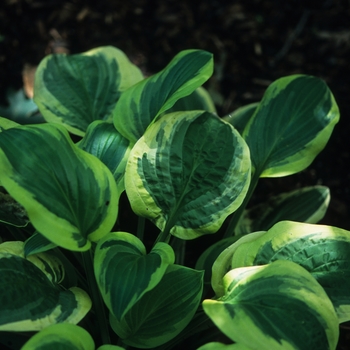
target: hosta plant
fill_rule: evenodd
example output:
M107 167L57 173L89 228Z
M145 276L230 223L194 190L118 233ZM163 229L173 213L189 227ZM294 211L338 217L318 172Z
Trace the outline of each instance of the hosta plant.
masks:
M350 232L332 226L318 225L326 210L330 199L329 188L322 186L312 186L281 194L255 206L248 204L261 177L278 177L295 174L305 169L325 146L340 115L332 93L322 80L308 75L294 75L280 78L269 86L261 101L239 109L220 119L207 92L202 86L213 73L213 58L209 52L198 50L183 50L160 72L147 78L128 59L123 52L113 47L102 47L80 54L46 56L36 71L34 100L46 122L34 125L20 125L4 118L0 119L0 218L4 232L0 246L0 342L11 349L129 349L133 348L168 349L336 349L340 324L350 320Z

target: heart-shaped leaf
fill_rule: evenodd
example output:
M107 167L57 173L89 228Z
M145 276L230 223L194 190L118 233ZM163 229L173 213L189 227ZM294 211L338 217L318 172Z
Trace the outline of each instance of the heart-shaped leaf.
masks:
M316 156L325 146L339 117L339 110L331 92L323 81L315 77L303 75L292 75L292 76L280 78L270 85L266 91L262 100L246 126L242 135L250 148L252 163L256 176L265 177L278 177L293 174L302 170L309 166Z
M247 266L267 264L276 260L290 260L304 267L318 282L322 286L333 303L338 315L340 322L350 321L350 232L345 230L330 226L308 224L288 221L284 221L276 224L264 234L254 236L250 241L241 243L240 241L235 242L236 248L232 256L231 268Z
M200 50L185 50L176 55L166 68L160 72L142 81L125 91L116 105L113 114L114 125L120 133L134 144L143 134L147 128L155 118L173 106L177 100L190 94L197 88L203 84L212 74L213 70L213 60L212 55L208 52Z
M204 300L203 307L206 313L225 335L234 341L252 348L262 350L283 350L336 349L339 332L337 315L329 298L318 282L303 268L297 264L290 261L276 261L268 265L240 268L231 270L224 278L225 295L217 300Z
M40 63L35 74L34 100L46 120L50 122L61 123L71 132L83 136L89 124L95 120L106 120L111 117L111 113L122 92L129 87L143 79L141 71L134 65L130 61L122 51L114 47L107 46L97 48L80 54L70 55L63 54L47 55Z
M202 296L203 280L203 272L195 270L178 265L169 265L161 281L151 290L142 296L142 297L126 314L120 322L112 314L110 320L113 330L122 338L124 343L139 348L154 348L172 339L184 329L193 317L199 305Z
M243 139L231 125L222 121L216 116L208 112L198 111L178 112L165 115L149 127L144 135L135 145L130 153L126 171L125 181L126 191L132 207L136 214L149 218L163 231L184 239L192 239L206 233L214 233L219 229L226 217L237 209L243 201L249 185L250 177L250 165L249 150Z
M42 329L51 324L66 322L71 323L77 323L84 317L91 307L91 301L87 294L79 288L73 287L67 290L60 289L57 285L63 279L63 266L55 257L43 253L31 256L27 259L24 258L23 246L23 242L7 242L0 245L0 272L1 276L0 287L0 330L9 331L34 331Z
M111 230L117 217L119 195L115 181L110 171L100 160L75 146L70 139L68 133L62 126L55 124L36 125L11 128L0 133L0 178L2 184L12 197L24 207L33 226L43 235L57 245L72 250L81 251L90 249L91 241L97 241Z
M171 247L167 244L161 242L157 243L149 254L146 254L146 250L142 242L136 237L131 234L124 232L109 233L99 243L96 249L94 263L95 275L103 298L109 309L116 319L121 320L128 311L147 292L153 289L159 282L162 278L169 264L173 264L175 259L174 253Z

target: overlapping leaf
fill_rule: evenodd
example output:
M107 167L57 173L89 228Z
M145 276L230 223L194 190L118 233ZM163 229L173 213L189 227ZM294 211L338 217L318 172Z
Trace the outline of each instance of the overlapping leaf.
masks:
M159 282L162 278L169 264L173 264L175 259L173 250L170 246L164 243L157 243L149 254L146 254L146 250L143 244L137 237L125 232L109 233L104 239L100 241L96 249L94 264L95 275L103 298L109 309L116 319L120 321L128 311L136 303L142 298L145 293L153 289Z
M124 343L139 348L154 348L172 339L184 329L193 317L199 305L202 296L203 280L203 272L194 270L178 265L169 265L161 281L151 290L142 296L142 297L127 313L123 319L119 322L112 314L110 319L111 325L114 331L122 338Z
M132 207L137 214L153 220L158 227L165 232L169 231L175 236L185 239L191 239L207 233L214 233L219 229L225 218L239 207L245 196L250 180L250 164L249 151L244 141L234 128L209 112L192 111L190 112L178 112L165 115L149 127L145 134L136 144L131 151L127 165L125 179L126 191Z
M331 92L323 81L315 77L303 75L292 75L292 76L280 78L269 86L255 113L250 119L243 132L243 136L249 146L251 153L252 164L257 175L263 177L277 177L296 173L304 169L313 161L316 156L325 146L339 117L339 110Z
M105 120L109 118L122 92L129 87L143 79L141 71L131 63L124 53L115 47L107 46L94 49L80 54L70 55L60 54L50 55L44 58L38 66L35 78L34 99L46 121L61 123L71 132L83 136L89 124L96 120Z
M191 94L194 90L202 85L211 75L213 71L213 61L212 54L201 50L185 50L176 55L166 68L160 72L142 81L125 91L116 105L113 114L113 119L115 127L124 137L128 139L134 144L144 133L147 128L155 118L173 106L177 100Z
M124 182L124 176L126 164L131 149L130 142L119 133L111 123L100 121L95 121L89 125L85 137L77 144L81 149L94 155L98 158L109 168L113 175L117 184L118 189L120 193L125 189Z
M204 300L203 305L204 310L221 331L232 340L249 348L264 350L285 350L336 349L339 333L336 314L332 304L322 287L306 270L297 264L290 261L276 261L268 265L247 267L231 270L224 278L225 295L217 300Z
M265 234L253 236L251 240L243 243L236 241L236 248L232 256L231 266L232 268L244 266L259 265L269 263L276 260L290 260L304 267L322 286L332 301L337 312L340 322L349 321L350 319L350 232L345 230L330 226L309 224L285 221L276 224L268 231Z
M0 245L0 272L1 276L0 289L0 294L1 300L0 305L0 330L15 331L34 331L42 329L52 324L65 322L70 323L77 323L84 317L91 307L91 301L87 294L79 288L75 287L65 290L57 288L57 284L63 279L63 266L55 257L45 254L33 255L26 259L24 257L22 242L10 243L4 243Z
M62 126L49 124L11 128L0 133L0 178L2 184L13 198L19 202L26 210L29 218L34 227L49 240L58 245L71 250L86 250L90 248L90 241L97 241L110 231L115 222L117 216L119 195L114 178L106 166L95 157L81 150L72 143L67 132Z

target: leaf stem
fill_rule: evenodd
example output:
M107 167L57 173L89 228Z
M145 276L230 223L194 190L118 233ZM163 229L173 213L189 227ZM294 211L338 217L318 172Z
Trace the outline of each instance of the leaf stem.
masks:
M85 271L88 283L90 293L93 304L93 306L97 319L97 325L100 331L100 333L102 344L111 344L107 319L105 310L105 306L98 288L94 273L93 265L93 261L92 250L82 252L82 257Z
M257 171L255 171L251 179L250 185L246 195L240 207L234 213L231 218L228 226L222 239L227 238L234 236L235 230L236 227L249 201L258 183L260 176L261 172Z

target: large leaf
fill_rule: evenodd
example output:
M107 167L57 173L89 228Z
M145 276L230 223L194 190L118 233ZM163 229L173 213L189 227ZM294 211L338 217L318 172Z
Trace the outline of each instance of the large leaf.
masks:
M125 182L127 194L133 210L139 215L151 219L162 230L184 239L192 239L206 233L213 233L217 231L227 216L236 210L242 202L246 194L250 179L250 161L248 148L238 132L230 125L209 112L192 111L190 112L177 112L165 115L149 127L145 134L135 145L130 154L126 170Z
M130 142L119 133L111 123L100 121L95 121L89 125L85 137L77 144L80 148L94 155L102 161L109 168L113 175L117 184L118 189L120 193L125 189L124 182L124 176L127 160L131 149Z
M119 132L134 144L143 134L147 128L156 117L172 107L176 101L190 94L210 77L213 71L213 61L212 54L201 50L185 50L176 55L166 68L160 72L142 81L125 91L116 105L113 114L113 118L114 124Z
M13 198L25 208L33 226L42 234L54 243L67 249L80 251L89 249L92 241L97 241L111 230L115 222L117 214L119 194L113 176L106 166L95 157L80 149L72 143L66 130L61 125L44 124L40 125L11 128L0 133L0 178L2 184Z
M242 216L235 231L238 234L246 234L260 230L268 230L279 221L286 220L296 221L310 223L316 223L324 217L330 200L330 191L328 187L322 186L310 186L269 198L266 202L257 205L245 211Z
M317 282L304 268L290 261L276 261L268 265L248 267L231 270L224 278L225 295L217 300L204 300L203 309L224 334L234 341L245 345L249 348L264 350L305 350L336 349L339 332L337 316L332 304L324 290Z
M131 63L124 53L118 49L110 46L97 48L80 54L71 55L61 54L49 55L40 62L35 75L34 100L46 120L52 122L61 123L71 132L78 135L83 135L89 124L95 120L105 120L109 118L114 107L122 92L132 85L143 79L141 71Z
M153 289L161 280L169 264L173 264L175 259L174 253L171 247L164 243L160 242L155 245L150 253L146 255L146 249L142 242L136 237L131 234L124 232L111 233L102 239L97 246L94 261L94 266L95 274L103 299L114 317L120 321L135 303L140 300L145 293Z
M20 350L95 350L95 345L93 340L91 336L85 329L75 325L69 324L56 324L48 327L44 329L29 339Z
M0 273L1 277L0 286L0 330L9 331L35 331L46 327L52 324L65 322L70 323L77 323L84 317L91 307L91 301L87 294L79 288L73 287L67 290L60 289L57 284L63 279L63 267L59 261L54 257L43 253L31 256L27 259L24 258L23 247L23 242L12 242L0 244Z
M203 272L194 270L178 265L169 265L169 266L161 281L153 289L148 292L136 303L132 307L120 322L112 314L110 320L113 330L122 338L124 343L139 348L154 348L172 339L184 329L193 317L201 300L203 284Z
M260 104L244 129L243 136L249 146L251 153L252 164L257 175L263 177L277 177L296 173L306 168L313 161L316 156L325 146L339 117L339 110L331 92L323 81L315 77L302 75L291 75L277 80L268 87Z
M232 268L244 266L259 265L268 263L277 260L290 260L304 267L323 287L333 303L338 315L340 322L350 321L350 232L335 227L322 225L316 225L287 221L283 221L276 224L266 233L262 235L256 235L251 241L240 244L240 240L236 242L236 248L232 257L231 266Z

